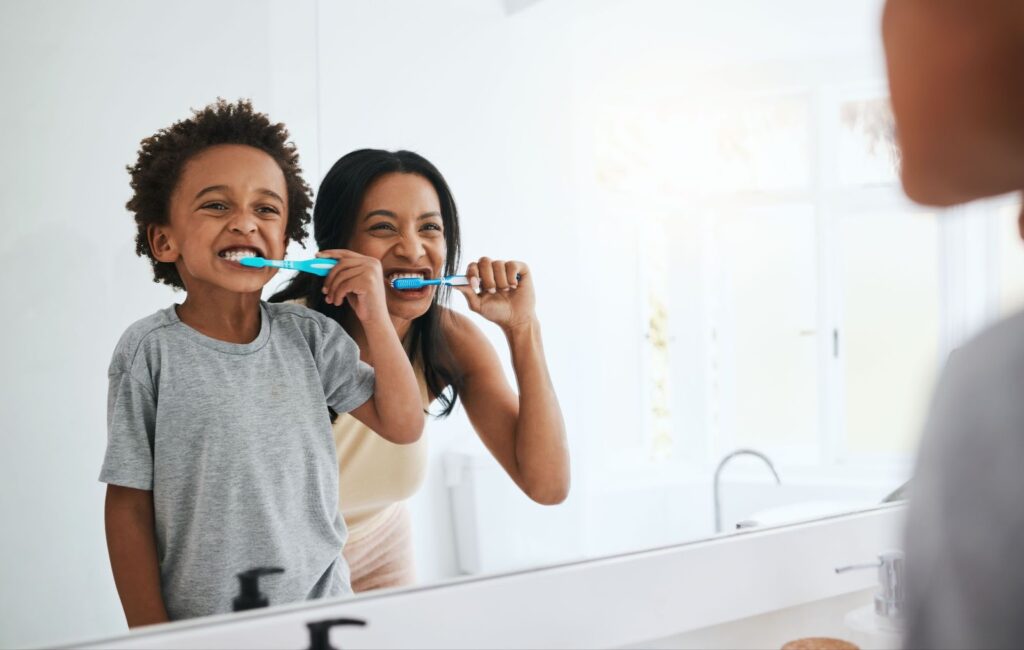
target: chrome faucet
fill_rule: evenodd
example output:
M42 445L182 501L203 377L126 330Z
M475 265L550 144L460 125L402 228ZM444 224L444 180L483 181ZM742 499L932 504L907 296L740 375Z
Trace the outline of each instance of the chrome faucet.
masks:
M859 569L878 568L879 590L874 596L874 604L876 614L897 625L902 624L905 606L905 588L904 581L905 569L904 555L902 551L894 550L879 554L878 561L867 564L845 566L834 569L837 574Z
M714 515L715 533L721 532L721 513L720 490L720 476L725 466L732 458L742 455L752 455L761 459L765 462L772 473L778 485L781 485L781 480L770 459L764 454L758 451L750 449L739 449L730 453L723 458L718 465L715 472L713 484L714 506Z

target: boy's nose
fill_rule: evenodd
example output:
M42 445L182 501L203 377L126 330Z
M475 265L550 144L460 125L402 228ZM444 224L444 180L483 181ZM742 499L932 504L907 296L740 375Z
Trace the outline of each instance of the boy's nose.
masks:
M239 211L233 215L228 225L229 229L233 232L244 234L248 234L256 231L257 227L255 217L246 211Z

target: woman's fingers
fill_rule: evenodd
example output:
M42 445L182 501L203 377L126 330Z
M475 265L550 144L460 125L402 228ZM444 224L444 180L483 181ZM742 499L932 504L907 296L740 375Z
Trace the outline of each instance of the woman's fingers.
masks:
M468 265L466 275L470 283L470 286L474 294L480 291L480 276L478 264L473 262Z
M521 280L528 272L528 268L526 264L516 261L493 260L487 257L482 257L479 261L470 263L467 267L466 275L470 282L470 286L478 293L491 293L504 292L517 289Z
M499 291L507 292L509 290L510 286L506 272L506 262L498 260L491 263L495 288Z
M515 261L510 261L505 264L504 270L507 283L511 289L517 289L521 279L526 273L526 267L523 263Z
M481 299L480 297L472 286L462 285L453 287L464 296L470 309L475 312L479 313L481 309Z
M466 276L471 281L469 286L455 287L466 299L471 310L489 320L500 325L515 323L531 317L533 306L533 297L531 280L527 280L529 270L526 264L516 261L494 260L484 257L477 262L471 263L467 266Z
M486 257L482 257L479 261L478 266L480 277L480 290L489 293L496 293L496 288L494 277L494 270L492 260Z

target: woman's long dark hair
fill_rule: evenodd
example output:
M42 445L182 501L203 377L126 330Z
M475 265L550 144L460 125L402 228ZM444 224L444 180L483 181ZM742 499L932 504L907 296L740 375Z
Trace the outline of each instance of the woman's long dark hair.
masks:
M431 183L439 199L447 252L442 275L454 275L459 264L460 240L458 216L453 196L444 178L434 165L417 153L402 150L393 152L371 149L363 149L349 153L338 160L323 179L317 192L313 215L314 237L319 250L347 248L360 218L359 211L366 192L372 183L383 175L391 173L416 173ZM446 287L440 287L426 313L414 320L404 343L410 361L421 366L429 393L437 398L441 405L440 418L452 413L461 385L461 377L442 327L443 303L447 302L451 291ZM338 307L327 304L322 293L323 278L311 274L299 273L269 300L275 302L302 299L310 307L344 325L347 302Z

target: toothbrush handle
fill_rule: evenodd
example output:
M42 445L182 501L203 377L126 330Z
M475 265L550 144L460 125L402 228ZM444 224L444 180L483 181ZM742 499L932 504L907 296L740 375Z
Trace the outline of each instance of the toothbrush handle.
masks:
M328 275L331 269L337 264L337 260L326 258L319 258L304 260L281 260L267 259L259 257L241 259L241 265L256 268L270 267L289 270L293 270L305 272L323 277Z
M284 261L288 265L286 268L297 270L324 277L328 275L330 271L338 262L338 260L329 258L314 258L314 259L295 261Z
M465 286L469 285L469 281L468 276L460 275L445 276L439 283L450 286ZM517 274L516 280L521 280L521 274Z

